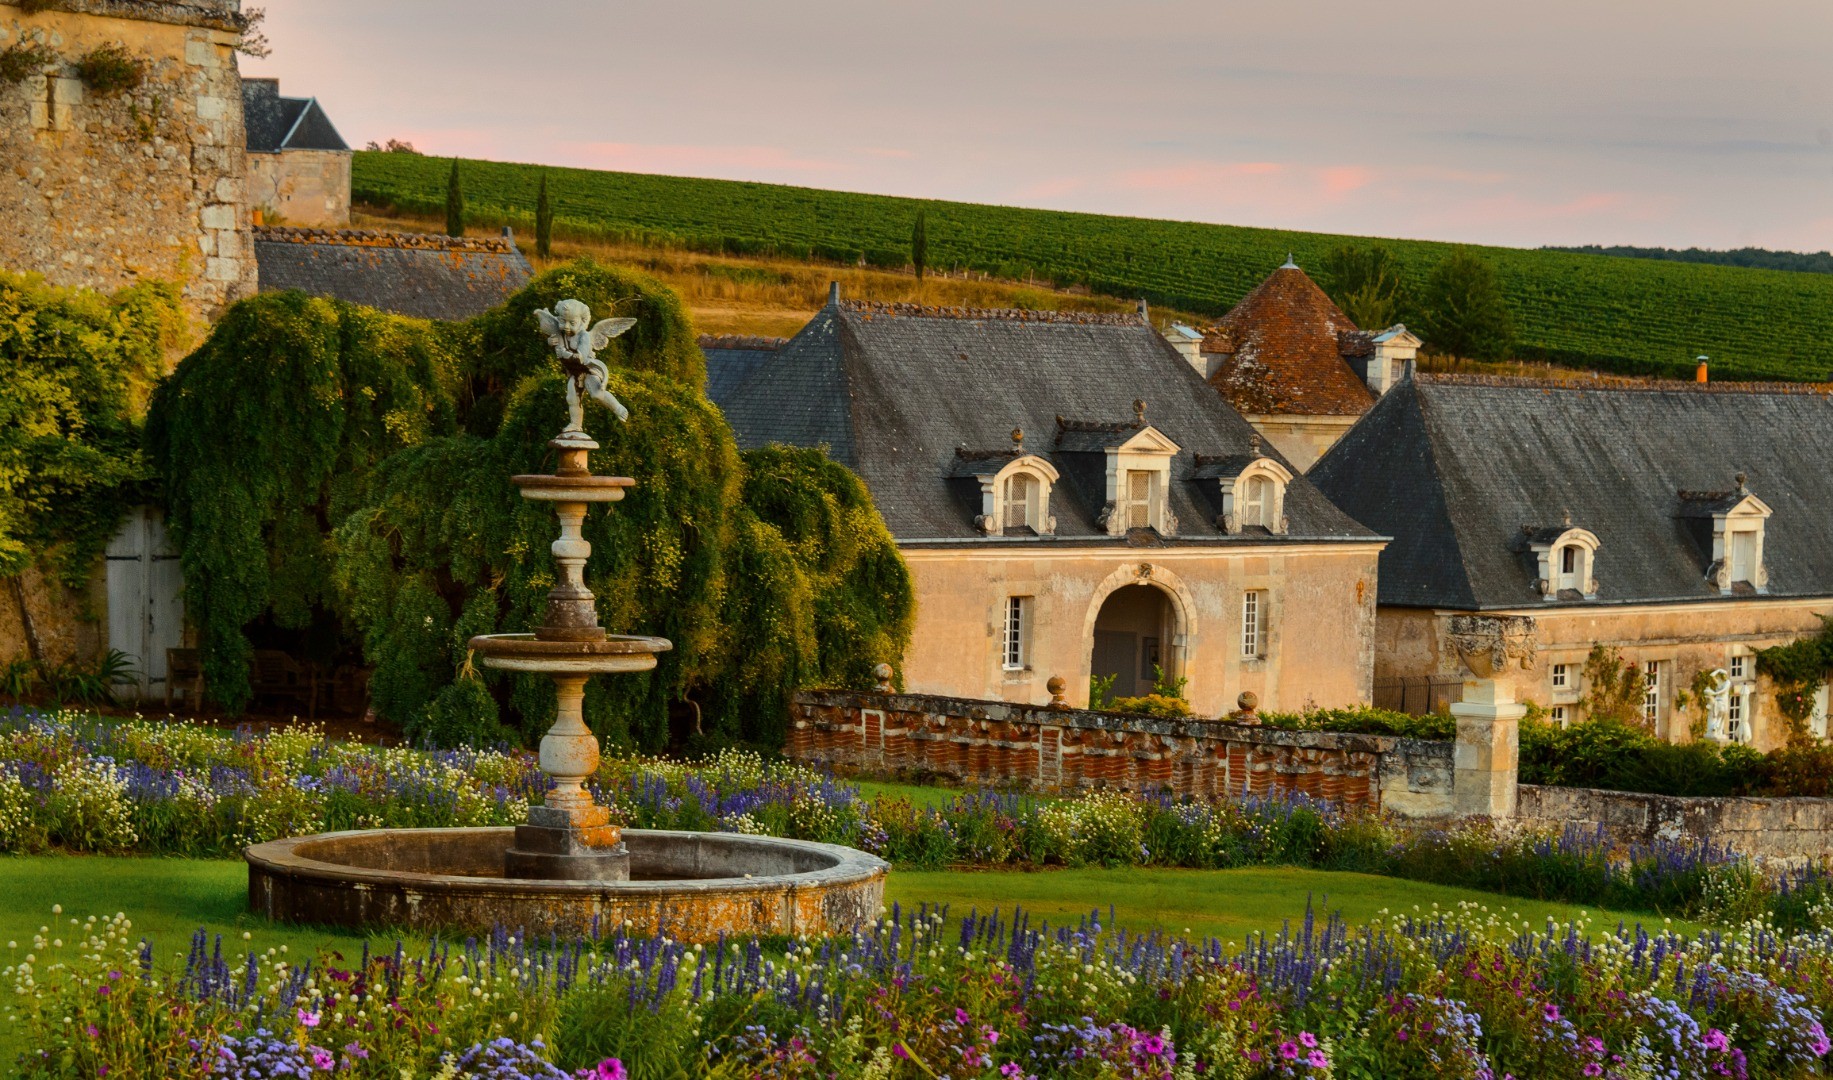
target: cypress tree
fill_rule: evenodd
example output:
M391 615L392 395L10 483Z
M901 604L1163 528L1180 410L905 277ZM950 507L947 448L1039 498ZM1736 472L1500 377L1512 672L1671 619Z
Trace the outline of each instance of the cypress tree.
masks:
M927 245L925 211L919 209L914 220L911 244L911 257L917 279L922 280L925 275L927 259Z
M537 255L542 258L549 258L551 249L552 211L549 199L547 174L544 169L541 176L535 213L535 238Z
M449 236L460 237L465 234L465 208L460 179L458 159L454 157L449 175L446 197L446 232Z

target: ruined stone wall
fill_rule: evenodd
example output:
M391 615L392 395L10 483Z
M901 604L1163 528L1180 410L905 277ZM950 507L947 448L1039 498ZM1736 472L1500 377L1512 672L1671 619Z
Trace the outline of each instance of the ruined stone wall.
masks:
M351 153L347 151L313 150L288 150L276 153L248 153L249 206L262 212L266 224L316 228L346 228L350 223Z
M1647 843L1657 840L1708 840L1746 855L1800 861L1833 858L1833 798L1796 798L1679 797L1589 789L1521 785L1517 812L1523 825L1561 828L1572 826L1591 832L1601 826L1622 843Z
M234 47L239 39L239 0L59 0L55 9L27 15L18 5L0 2L0 50L25 40L40 43L55 55L45 72L15 84L0 81L0 237L0 268L41 273L54 284L111 292L146 278L181 281L187 310L194 319L209 320L227 303L256 291L256 269L250 248L240 79ZM118 44L145 65L140 87L106 96L96 94L76 74L75 63L99 46Z
M798 760L854 772L938 774L966 782L1021 786L1040 791L1072 789L1164 790L1199 798L1295 792L1415 818L1448 817L1452 808L1453 744L1371 735L1285 731L1226 722L1174 721L1108 713L922 695L806 690L795 697L787 753Z

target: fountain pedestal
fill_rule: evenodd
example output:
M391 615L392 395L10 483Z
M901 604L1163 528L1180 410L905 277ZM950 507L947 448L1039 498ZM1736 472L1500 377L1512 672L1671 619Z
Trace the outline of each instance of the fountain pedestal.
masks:
M583 784L598 770L600 745L583 720L584 685L593 675L650 670L656 665L655 654L672 647L666 639L608 634L597 623L594 597L584 584L584 567L592 548L582 535L583 520L590 503L620 501L633 479L591 475L587 455L599 445L582 432L569 430L548 444L559 451L559 466L554 474L513 476L524 498L554 503L561 530L551 549L561 574L549 594L544 623L532 633L475 636L469 644L490 668L546 674L556 682L557 718L540 743L540 767L556 781L543 805L530 808L528 824L516 827L514 843L505 854L505 874L514 878L614 882L629 880L629 858L619 826L611 823L609 811L596 803Z

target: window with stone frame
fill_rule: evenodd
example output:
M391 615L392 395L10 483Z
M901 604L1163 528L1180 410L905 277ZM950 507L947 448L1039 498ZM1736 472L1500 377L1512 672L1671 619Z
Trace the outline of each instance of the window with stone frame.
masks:
M1041 532L1036 512L1036 494L1039 484L1036 478L1027 472L1018 472L1006 479L1003 497L1004 513L1004 530L1028 528Z
M1270 528L1276 524L1272 519L1275 496L1275 482L1268 476L1253 476L1247 479L1241 522L1242 526L1257 526Z
M1152 525L1152 505L1154 473L1142 470L1129 470L1126 475L1126 528L1131 529L1147 528Z
M1661 717L1661 665L1659 661L1645 661L1644 668L1645 692L1643 706L1644 719L1653 729L1659 724Z
M1029 666L1029 642L1032 598L1027 596L1009 596L1006 601L1002 639L1002 668L1007 671L1022 671Z
M1249 590L1243 595L1242 618L1241 655L1247 659L1258 659L1266 656L1268 622L1268 610L1267 593L1263 590Z

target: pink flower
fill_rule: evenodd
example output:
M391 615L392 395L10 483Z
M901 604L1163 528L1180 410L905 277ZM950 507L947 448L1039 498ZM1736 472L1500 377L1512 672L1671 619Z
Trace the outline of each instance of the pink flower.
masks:
M587 1080L626 1080L627 1072L620 1059L616 1058L607 1058L598 1063L590 1072L585 1074Z
M1299 1037L1299 1041L1305 1048L1312 1048L1317 1046L1317 1040L1314 1034L1307 1031L1301 1033Z
M970 1022L969 1013L958 1007L955 1011L955 1019L958 1024L965 1025Z
M1597 1063L1593 1062L1585 1065L1582 1071L1586 1077L1595 1077L1602 1076L1604 1072L1603 1066Z
M93 1023L85 1026L85 1032L89 1037L94 1038L99 1036L99 1030Z
M1164 1053L1166 1046L1165 1041L1158 1035L1150 1035L1142 1042L1141 1047L1146 1054L1155 1056Z
M1729 1047L1728 1038L1722 1030L1715 1028L1710 1028L1704 1039L1704 1045L1708 1050L1717 1051L1723 1051Z
M1547 1022L1555 1022L1559 1021L1561 1014L1556 1004L1549 1003L1543 1006L1543 1013L1544 1017Z
M310 1048L314 1068L321 1071L330 1071L334 1069L336 1064L335 1059L332 1054L321 1048L315 1046Z
M320 1023L320 1014L302 1009L297 1010L297 1019L303 1026L309 1029L314 1028Z
M892 1049L893 1056L898 1058L905 1059L909 1059L909 1052L900 1041Z
M1310 1066L1317 1069L1323 1069L1328 1068L1329 1062L1323 1051L1319 1049L1313 1049L1306 1059Z
M1288 1060L1293 1060L1299 1057L1299 1048L1296 1043L1289 1041L1284 1041L1279 1048L1279 1054L1284 1058Z

